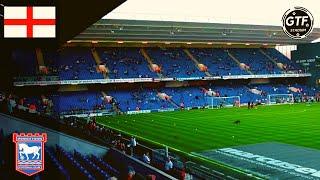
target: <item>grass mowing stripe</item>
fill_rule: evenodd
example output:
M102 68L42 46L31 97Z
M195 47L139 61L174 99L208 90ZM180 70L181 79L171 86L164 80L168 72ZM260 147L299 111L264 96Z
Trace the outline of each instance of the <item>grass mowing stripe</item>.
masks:
M266 114L265 110L263 114L256 114L255 122L249 122L245 125L241 125L238 129L234 129L230 130L230 125L229 127L230 119L226 123L224 118L222 119L216 116L213 121L204 119L203 118L209 117L212 113L216 114L220 110L214 111L211 110L207 111L201 110L201 113L207 113L208 116L201 117L197 119L196 124L194 121L196 120L181 120L181 123L184 123L184 126L176 127L178 129L172 129L170 125L171 121L163 118L159 118L152 123L158 126L151 127L147 124L150 123L150 117L155 118L153 113L146 115L141 115L141 119L139 121L139 115L122 116L121 119L132 118L137 119L135 124L123 124L119 127L117 124L116 127L132 131L132 126L140 135L144 132L152 132L152 134L146 134L154 140L158 140L160 142L166 142L164 138L170 138L170 136L166 136L164 135L171 131L175 131L180 134L186 136L182 143L177 143L173 142L172 144L181 144L178 148L187 142L194 142L194 139L203 139L202 144L206 147L200 149L213 148L208 145L212 143L204 141L210 141L212 136L220 137L222 139L227 139L232 136L232 131L235 130L239 137L243 138L244 133L258 133L263 129L269 129L264 131L268 132L272 130L273 131L278 131L282 128L290 127L293 134L295 130L296 131L300 131L294 126L300 123L300 127L304 126L299 119L299 123L295 123L291 122L295 119L290 119L290 126L287 126L288 122L283 120L279 121L275 124L263 120L263 123L259 122L259 119L263 119L260 117L264 115L270 115L265 117L270 118L274 115ZM183 111L179 112L167 112L171 115L173 114L179 117L183 114L190 114L191 117L195 115L192 114L199 114L198 111ZM193 129L187 129L185 128L190 126L202 128L203 126L209 130L197 132L197 134L191 133ZM285 106L269 106L268 109L274 110L281 109L278 111L271 111L271 114L281 111ZM297 108L292 108L296 106L286 106L291 111L296 111L296 109L300 110L298 114L301 110L301 107ZM219 131L223 131L221 130L225 129L221 135L230 134L227 136L221 137ZM235 109L223 109L220 111L228 112ZM290 116L282 116L282 119L285 119ZM241 109L242 112L246 112L249 110ZM235 145L240 143L230 143L230 145ZM221 147L219 140L217 147ZM213 124L214 128L211 126L205 124ZM204 135L209 132L209 137ZM240 141L244 143L250 143L245 141ZM193 139L187 137L192 137L197 136ZM265 107L257 109L265 109ZM190 131L189 134L185 132ZM167 114L165 113L158 113L161 114ZM312 126L307 127L310 129ZM216 134L213 132L217 131ZM191 147L191 150L194 151ZM254 113L255 111L251 111ZM275 140L279 140L278 138Z

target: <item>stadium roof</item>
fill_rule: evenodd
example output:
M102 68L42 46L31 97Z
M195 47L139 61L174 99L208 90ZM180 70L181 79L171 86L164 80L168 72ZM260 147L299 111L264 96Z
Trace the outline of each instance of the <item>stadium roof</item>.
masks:
M73 41L134 42L146 42L150 43L154 42L183 43L240 43L249 44L292 44L309 43L320 38L320 20L320 11L317 0L302 1L298 0L285 0L281 1L273 0L264 1L246 0L239 1L231 0L199 0L195 1L171 0L156 1L144 0L128 0L75 38ZM287 9L296 6L303 6L311 11L315 20L315 28L308 38L299 41L291 39L282 31L281 24L281 20L282 16Z

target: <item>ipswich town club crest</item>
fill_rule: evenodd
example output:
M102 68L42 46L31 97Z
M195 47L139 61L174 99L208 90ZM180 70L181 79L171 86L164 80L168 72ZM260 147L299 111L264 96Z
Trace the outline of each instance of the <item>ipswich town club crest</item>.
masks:
M39 134L41 133L26 133L28 134L22 133L13 133L13 141L15 144L15 167L17 171L22 173L28 176L31 176L40 172L44 170L44 144L47 140L47 134L45 133Z

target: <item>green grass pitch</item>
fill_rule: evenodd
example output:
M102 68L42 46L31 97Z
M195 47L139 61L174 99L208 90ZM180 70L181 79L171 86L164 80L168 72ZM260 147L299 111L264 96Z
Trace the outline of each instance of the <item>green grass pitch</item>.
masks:
M97 122L112 128L129 133L148 141L158 143L187 153L233 146L267 142L279 142L320 149L320 103L313 104L278 105L272 106L261 106L256 109L249 110L246 108L230 108L215 110L208 109L202 110L197 110L154 113L131 115L124 115L109 117L98 117ZM232 123L236 120L240 120L242 124L236 125Z

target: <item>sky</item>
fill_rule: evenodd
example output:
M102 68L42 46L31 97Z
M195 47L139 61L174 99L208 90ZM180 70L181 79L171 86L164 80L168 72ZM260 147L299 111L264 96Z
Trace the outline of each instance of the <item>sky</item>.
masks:
M300 6L308 9L312 14L314 18L314 27L320 28L320 0L198 0L194 1L188 0L128 0L105 16L104 19L121 19L144 20L176 21L191 22L203 22L235 24L273 25L277 26L281 26L281 20L283 15L287 10L296 6Z

